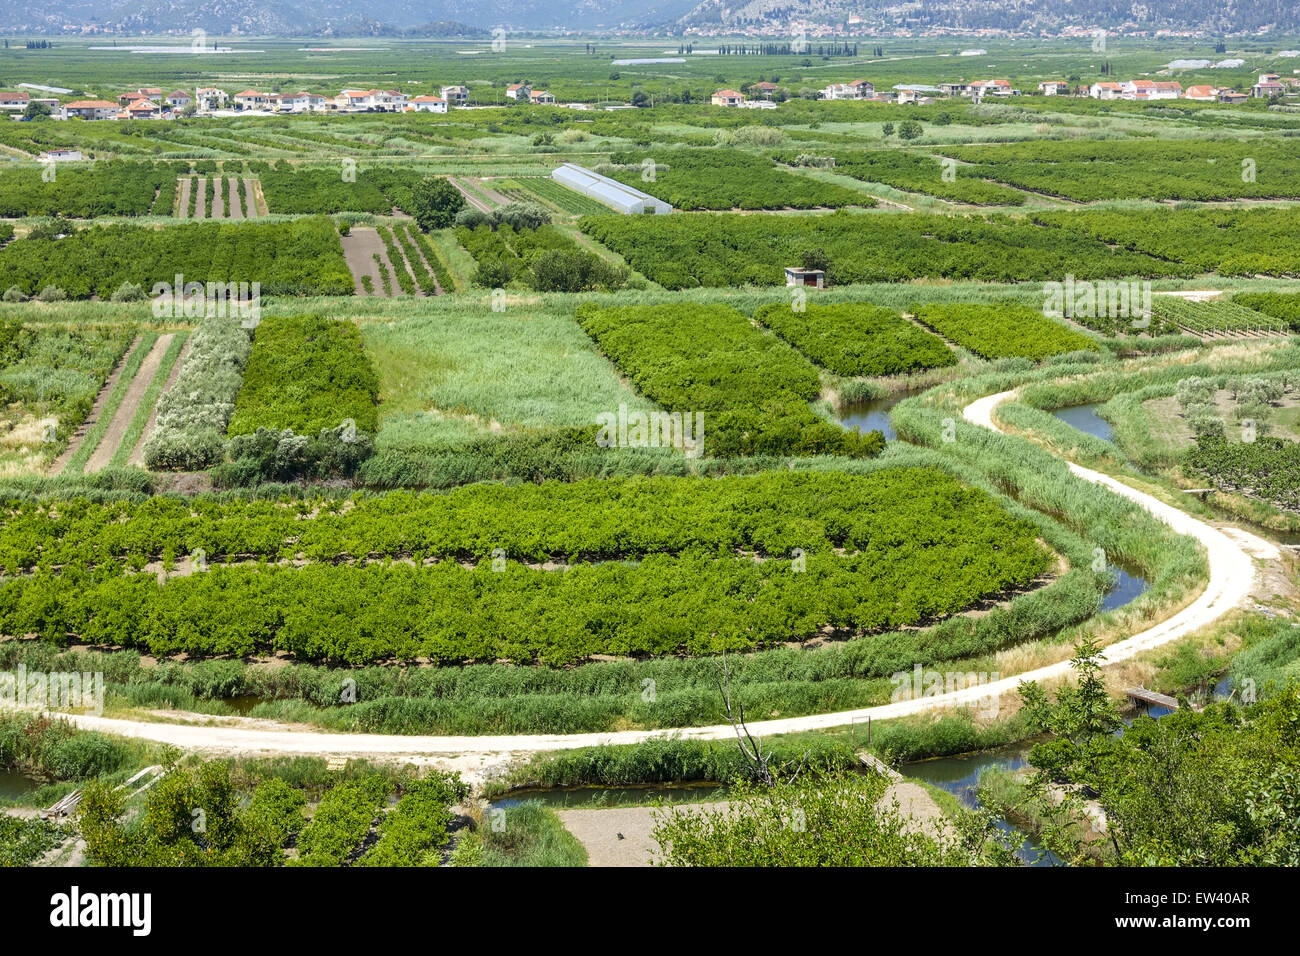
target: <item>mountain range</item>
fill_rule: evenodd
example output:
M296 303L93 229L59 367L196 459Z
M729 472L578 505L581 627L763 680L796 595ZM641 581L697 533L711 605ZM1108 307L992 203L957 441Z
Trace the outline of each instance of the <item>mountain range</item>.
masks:
M1300 5L1293 0L947 0L654 0L649 3L626 0L371 0L361 13L351 0L64 0L38 7L18 0L0 0L0 31L53 34L93 31L126 34L189 34L196 28L213 35L309 36L474 35L499 27L521 31L614 31L667 33L762 30L773 35L792 35L802 27L887 35L902 28L915 32L997 30L1051 34L1067 28L1199 30L1214 34L1300 31Z

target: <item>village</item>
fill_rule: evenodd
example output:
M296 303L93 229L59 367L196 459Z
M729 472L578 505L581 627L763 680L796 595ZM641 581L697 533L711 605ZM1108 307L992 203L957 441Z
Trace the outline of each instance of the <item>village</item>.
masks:
M312 113L416 112L445 113L451 108L492 108L503 104L471 103L470 89L464 85L441 86L438 94L411 95L394 89L342 89L335 97L311 92L277 93L246 89L232 95L227 90L211 87L167 92L158 87L144 87L120 94L116 99L79 99L61 102L58 96L37 96L25 90L0 91L0 112L22 121L44 115L59 120L170 120L189 116L274 115ZM1073 96L1104 100L1152 101L1177 99L1234 104L1253 98L1267 99L1300 96L1300 79L1263 72L1248 91L1213 85L1182 86L1178 81L1137 79L1074 85L1062 79L1040 82L1035 93L1040 96ZM862 79L828 85L814 93L815 100L855 100L910 105L930 105L943 98L962 97L977 103L989 97L1000 98L1028 95L1006 79L948 82L935 85L899 84L888 90L877 90L872 82ZM713 106L772 110L792 95L788 89L765 80L744 85L741 90L719 89L709 97ZM505 88L504 98L516 102L583 110L598 108L585 102L560 103L551 92L518 81ZM606 110L636 108L630 103L601 106ZM23 83L39 93L49 89Z

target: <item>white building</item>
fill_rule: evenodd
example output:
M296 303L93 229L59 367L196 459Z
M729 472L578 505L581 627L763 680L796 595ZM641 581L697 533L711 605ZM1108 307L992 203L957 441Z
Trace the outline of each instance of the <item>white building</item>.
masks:
M440 97L425 94L417 96L411 99L406 110L418 112L446 113L448 109L447 101Z
M451 107L462 107L468 104L468 89L464 86L443 86L440 91L441 96L447 103Z

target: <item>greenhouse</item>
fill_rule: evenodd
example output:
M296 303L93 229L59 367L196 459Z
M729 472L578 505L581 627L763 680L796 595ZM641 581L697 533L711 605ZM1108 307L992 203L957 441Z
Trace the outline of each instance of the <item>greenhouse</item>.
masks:
M632 187L574 164L565 163L552 172L552 178L569 189L599 201L624 214L670 214L673 208L670 204Z

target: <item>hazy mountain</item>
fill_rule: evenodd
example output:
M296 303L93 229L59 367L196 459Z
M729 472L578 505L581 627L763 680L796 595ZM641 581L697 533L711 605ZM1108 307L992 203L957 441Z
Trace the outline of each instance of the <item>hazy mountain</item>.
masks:
M525 0L375 0L361 5L351 0L60 0L38 7L16 0L0 0L0 31L66 33L66 28L89 28L129 34L189 33L200 28L213 35L236 33L268 35L381 35L407 31L435 35L455 35L502 27L519 30L586 30L632 28L668 23L691 10L694 0L665 0L651 5L633 0Z
M852 16L858 29L878 28L882 30L942 28L961 30L995 29L1054 33L1065 27L1142 28L1166 28L1176 31L1199 30L1215 33L1256 32L1270 27L1282 32L1300 29L1300 5L1293 0L1086 0L931 0L907 2L887 0L704 0L674 23L677 28L769 29L773 32L792 33L798 20L824 26L846 25Z
M843 29L853 17L854 31L943 28L1056 32L1065 27L1151 27L1178 30L1201 29L1217 34L1261 31L1293 32L1300 28L1300 4L1293 0L971 0L649 0L418 0L374 0L363 5L349 0L58 0L38 7L19 0L0 0L0 31L57 33L88 28L114 32L187 35L198 27L216 36L234 33L273 35L385 35L408 32L430 35L456 35L503 26L514 30L574 30L657 29L666 31L732 29L791 34L797 23Z

